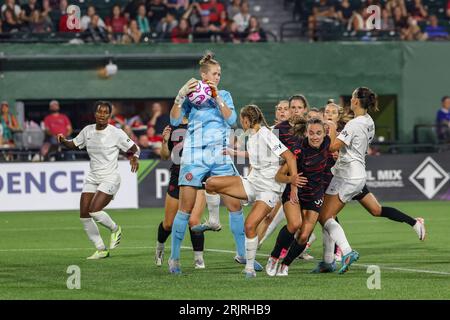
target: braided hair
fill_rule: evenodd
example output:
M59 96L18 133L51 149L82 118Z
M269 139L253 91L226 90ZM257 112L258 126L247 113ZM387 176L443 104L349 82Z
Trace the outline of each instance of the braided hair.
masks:
M265 118L261 110L257 105L250 104L243 107L240 112L241 117L247 117L247 118L250 122L250 128L252 128L257 124L261 124L267 127L269 127Z

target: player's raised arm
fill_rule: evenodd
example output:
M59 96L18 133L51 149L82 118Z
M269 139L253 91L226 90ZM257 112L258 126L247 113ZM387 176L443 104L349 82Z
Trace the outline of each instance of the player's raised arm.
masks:
M335 123L331 121L326 121L326 123L329 129L328 132L328 134L330 138L330 145L329 150L330 152L334 152L338 151L344 146L344 142L342 140L338 139L337 138L337 128Z
M166 126L162 133L163 139L162 147L160 152L160 156L162 160L167 160L170 158L169 141L169 140L171 136L171 128L170 126Z
M175 99L174 103L170 112L171 124L175 126L179 125L181 121L183 114L182 109L182 105L186 96L195 90L196 87L198 82L199 81L194 78L192 78L188 81L187 81L179 91Z

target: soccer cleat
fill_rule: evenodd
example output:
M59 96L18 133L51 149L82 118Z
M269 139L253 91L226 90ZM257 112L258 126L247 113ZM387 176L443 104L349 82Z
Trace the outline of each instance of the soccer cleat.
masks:
M268 261L265 268L267 275L271 276L275 276L277 272L277 270L279 259L273 257L269 257Z
M115 248L120 244L121 238L121 231L122 231L120 226L118 224L117 229L117 230L111 233L110 246L110 250L114 249Z
M355 262L359 259L359 253L353 250L349 254L345 255L342 257L341 268L338 272L340 274L347 272L351 264Z
M288 276L288 268L290 268L286 265L285 264L281 264L276 274L276 276Z
M179 274L183 273L181 271L179 260L168 259L169 268L169 272L172 274Z
M421 241L425 240L426 234L424 218L416 218L416 223L413 227L416 232L418 236Z
M244 269L245 276L247 279L254 278L256 277L256 273L255 270L250 270Z
M105 250L98 250L92 255L86 258L89 260L96 260L105 258L109 257L109 252L106 248Z
M316 267L316 268L311 271L311 273L331 273L335 271L336 269L336 264L334 260L332 263L325 263L324 261L320 261Z
M342 258L342 252L340 248L338 246L336 249L335 256L335 260L339 262L341 262Z
M221 230L222 228L221 224L219 223L212 223L208 220L203 223L192 227L191 226L191 230L195 232L215 231L217 232Z
M205 269L205 264L203 258L196 258L194 261L195 269Z
M309 254L309 250L308 249L304 250L299 256L298 259L301 259L307 261L314 260L314 257L313 256Z
M262 271L264 269L262 265L258 262L255 259L254 264L254 270L258 272ZM246 258L236 255L234 258L235 261L240 264L246 264Z
M164 258L164 245L161 247L157 246L159 245L157 244L155 255L155 264L158 266L162 266Z

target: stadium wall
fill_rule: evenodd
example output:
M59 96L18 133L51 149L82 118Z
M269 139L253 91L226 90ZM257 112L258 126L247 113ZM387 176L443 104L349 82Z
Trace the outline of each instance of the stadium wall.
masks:
M381 201L445 200L450 201L450 162L450 152L444 152L435 154L393 155L368 156L366 169L367 179L367 185L372 193ZM139 192L139 207L163 207L170 178L170 161L148 160L141 160L138 174ZM246 176L248 172L248 165L238 164L236 166L242 176Z
M190 54L200 57L205 50L212 49L222 63L223 73L221 86L232 92L236 106L240 107L248 103L256 103L266 108L268 115L272 115L275 102L296 92L305 93L313 106L322 106L330 96L336 99L341 95L350 95L355 87L363 85L371 87L381 95L398 95L398 113L399 139L404 142L411 142L414 124L425 123L432 124L442 96L449 93L450 73L446 71L450 54L450 43L415 43L407 42L371 43L350 42L346 43L275 43L234 45L214 44L173 45L169 44L123 46L95 45L2 44L0 48L0 97L12 103L17 100L36 99L157 98L172 98L185 81L197 73L195 60L185 67L170 66L158 67L158 62L146 67L135 67L125 64L118 63L119 73L108 80L97 77L96 68L85 68L81 60L79 68L68 68L68 61L48 62L38 58L47 55L59 57L97 55L116 56L123 54L150 55L173 57L179 54ZM25 57L34 60L32 64L15 63L11 57ZM104 58L97 67L106 64L109 59ZM85 66L93 64L86 59Z
M85 178L89 171L89 161L72 162L20 163L0 163L0 197L1 201L0 212L5 211L28 211L51 210L79 210L80 194L83 188ZM136 174L131 172L128 161L119 161L118 169L121 177L121 190L115 196L114 200L108 206L108 208L138 208L138 187Z

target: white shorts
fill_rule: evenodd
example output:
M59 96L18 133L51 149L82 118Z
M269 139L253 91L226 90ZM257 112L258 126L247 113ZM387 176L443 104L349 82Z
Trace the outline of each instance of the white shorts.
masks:
M331 181L326 191L326 194L331 195L338 195L340 200L344 203L351 201L353 197L359 194L363 188L366 182L366 178L360 179L342 179L344 178L334 176Z
M111 195L115 196L119 189L121 180L119 175L113 175L101 181L97 181L88 175L84 184L82 192L85 193L95 193L98 191Z
M274 208L277 203L280 199L280 193L276 193L275 191L258 191L251 182L250 182L245 178L241 177L245 192L246 192L248 199L247 198L248 203L252 203L256 201L262 201L268 205L269 207Z

